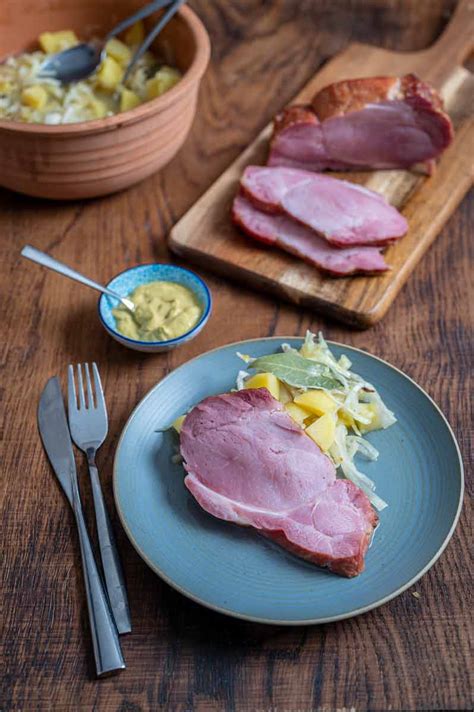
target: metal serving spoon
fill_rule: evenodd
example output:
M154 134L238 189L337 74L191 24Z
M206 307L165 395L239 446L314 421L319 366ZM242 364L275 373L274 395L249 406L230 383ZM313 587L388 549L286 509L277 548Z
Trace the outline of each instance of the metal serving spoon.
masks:
M163 28L186 0L176 0L172 3L168 0L155 0L137 12L117 25L101 40L92 40L88 42L84 42L48 57L41 67L38 74L38 78L53 78L65 83L76 81L87 78L95 71L105 57L105 47L108 41L138 21L170 4L168 9L134 54L126 70L122 83L126 81L136 63L143 55Z
M99 284L51 257L47 254L31 246L27 245L21 250L21 255L41 265L57 272L69 278L110 296L118 300L130 311L134 313L136 308L134 303L129 299L120 295L116 292Z

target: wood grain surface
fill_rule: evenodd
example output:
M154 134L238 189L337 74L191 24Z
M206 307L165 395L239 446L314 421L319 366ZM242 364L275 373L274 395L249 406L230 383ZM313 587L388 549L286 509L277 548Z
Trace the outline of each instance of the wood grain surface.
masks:
M442 157L433 176L428 178L409 170L367 171L330 174L378 192L403 213L409 224L408 234L384 252L389 269L384 275L335 278L321 273L314 267L278 249L269 249L244 235L230 220L231 207L245 166L266 164L273 122L264 129L171 230L169 245L177 254L224 276L296 303L349 324L367 328L383 317L413 270L471 186L474 176L474 78L460 63L474 48L474 3L470 0L461 0L454 16L446 29L430 48L414 52L396 52L355 42L325 64L292 100L291 104L308 104L322 88L342 79L388 75L400 76L412 72L432 83L439 91L455 128L454 140Z
M466 198L417 268L385 319L366 332L352 331L301 309L203 273L213 292L216 309L207 327L194 341L173 352L154 356L129 352L108 338L97 321L95 294L19 258L20 247L28 241L100 281L139 262L171 259L164 239L170 229L283 104L296 93L325 61L352 41L368 42L399 50L417 50L430 45L443 29L456 3L452 0L195 0L191 3L212 33L213 59L203 85L197 119L184 148L165 170L135 188L105 199L57 204L0 192L2 356L2 672L0 710L174 710L243 710L264 712L356 710L472 709L472 481L469 468L465 504L456 533L440 560L414 587L381 608L354 619L318 627L294 628L268 627L226 619L183 598L152 573L134 551L114 517L130 593L134 632L122 641L128 669L117 677L94 680L78 547L72 517L44 457L36 428L37 398L48 377L64 373L68 363L95 359L100 367L109 406L110 434L99 454L99 467L112 511L111 467L118 436L133 406L164 374L198 353L236 339L270 335L296 335L322 328L328 337L369 350L396 365L418 381L441 406L456 432L468 466L472 433L469 394L472 357L472 250L473 200ZM78 459L83 494L91 522L91 500L84 461Z

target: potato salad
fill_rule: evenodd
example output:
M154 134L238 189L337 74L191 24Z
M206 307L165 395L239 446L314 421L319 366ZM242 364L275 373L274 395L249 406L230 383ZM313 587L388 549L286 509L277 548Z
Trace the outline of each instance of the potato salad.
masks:
M124 34L123 40L113 38L107 42L104 59L96 71L87 79L68 84L64 84L53 78L39 77L40 70L47 57L80 43L78 38L72 30L42 33L38 40L39 50L10 57L0 65L0 119L53 125L79 122L103 118L132 109L145 102L160 96L174 86L181 78L181 73L175 68L161 62L155 54L148 52L138 61L126 83L122 83L126 68L144 37L144 27L142 22L138 22Z

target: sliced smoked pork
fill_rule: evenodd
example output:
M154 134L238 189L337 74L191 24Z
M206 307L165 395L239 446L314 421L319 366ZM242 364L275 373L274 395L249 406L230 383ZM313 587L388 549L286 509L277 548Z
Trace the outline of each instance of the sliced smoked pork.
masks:
M243 192L252 203L265 212L285 214L295 220L311 228L335 247L351 247L360 245L383 246L391 243L406 233L408 226L404 217L379 194L358 185L324 175L288 168L249 166L244 170L240 185Z
M297 555L341 575L350 577L358 574L364 569L364 559L377 518L365 494L350 481L337 480L334 466L330 460L292 419L266 389L252 389L206 398L187 415L180 433L181 452L187 472L185 484L202 508L217 518L255 529Z
M234 200L232 210L232 219L246 234L261 242L276 246L303 259L320 270L333 276L346 276L357 273L378 273L386 271L388 267L381 253L380 248L363 246L343 249L335 248L309 228L282 214L271 214L260 211L245 196L238 194Z
M342 81L331 85L317 93L310 105L290 106L276 117L268 162L269 166L284 166L314 171L331 170L409 168L422 162L430 173L434 161L451 142L453 135L451 119L442 109L442 101L436 91L412 74L401 77L377 77Z

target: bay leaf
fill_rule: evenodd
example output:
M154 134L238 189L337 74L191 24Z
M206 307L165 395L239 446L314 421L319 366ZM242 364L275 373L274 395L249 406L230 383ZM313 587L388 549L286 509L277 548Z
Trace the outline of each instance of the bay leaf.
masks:
M298 352L285 352L269 355L258 358L247 366L259 372L269 372L273 374L281 380L291 386L299 388L318 388L330 390L340 388L341 382L335 378L331 371L324 365L303 357Z

